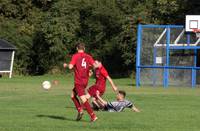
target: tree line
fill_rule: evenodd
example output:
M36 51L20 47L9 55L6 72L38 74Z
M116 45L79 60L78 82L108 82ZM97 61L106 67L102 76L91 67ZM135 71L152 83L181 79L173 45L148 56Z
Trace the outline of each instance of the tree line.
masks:
M187 14L198 14L200 5L194 0L0 0L0 39L4 39L14 44L17 48L14 66L14 70L16 74L31 75L41 75L47 73L62 73L62 63L70 58L67 58L76 51L74 47L77 41L83 41L86 45L86 51L93 55L96 58L100 58L111 74L118 76L127 76L134 72L136 54L135 54L137 35L137 27L138 23L147 24L184 24L185 16Z

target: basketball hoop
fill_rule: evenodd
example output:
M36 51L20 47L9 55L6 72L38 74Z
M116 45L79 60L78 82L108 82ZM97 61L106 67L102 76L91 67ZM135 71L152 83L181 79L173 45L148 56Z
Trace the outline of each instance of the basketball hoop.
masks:
M196 35L197 38L200 38L200 29L193 29L193 31Z

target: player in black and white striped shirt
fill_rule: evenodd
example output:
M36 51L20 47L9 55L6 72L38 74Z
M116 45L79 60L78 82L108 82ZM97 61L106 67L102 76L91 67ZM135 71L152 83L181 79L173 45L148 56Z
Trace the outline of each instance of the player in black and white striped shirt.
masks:
M98 103L97 101L98 105L94 105L94 104L93 102L93 106L95 106L101 109L103 109L110 112L120 112L124 110L126 108L130 108L134 111L136 112L140 112L141 111L137 108L135 106L133 103L125 99L126 93L125 91L120 90L116 96L116 101L110 102L108 102L104 100L99 96L97 96L99 100L98 99Z

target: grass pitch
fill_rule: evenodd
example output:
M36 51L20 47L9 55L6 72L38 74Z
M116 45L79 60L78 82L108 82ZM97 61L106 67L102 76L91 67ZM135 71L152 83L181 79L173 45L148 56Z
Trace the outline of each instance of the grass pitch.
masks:
M73 76L48 76L26 77L17 77L12 79L4 78L0 78L0 131L83 131L90 131L94 130L103 131L119 131L117 130L126 131L180 131L200 131L200 88L193 89L189 88L171 88L165 89L161 88L153 88L143 87L137 90L133 84L133 80L128 78L116 79L114 81L120 89L127 91L127 99L134 101L136 106L141 109L142 113L134 113L127 109L123 112L119 113L97 112L97 116L99 117L98 121L94 123L90 123L86 112L82 121L78 122L74 120L76 116L76 111L70 97L71 90L73 86ZM55 79L59 80L59 86L53 86L50 91L46 91L41 88L42 81L47 80L53 80ZM106 95L103 97L108 100L114 100L115 96L108 83ZM90 79L90 85L95 81Z

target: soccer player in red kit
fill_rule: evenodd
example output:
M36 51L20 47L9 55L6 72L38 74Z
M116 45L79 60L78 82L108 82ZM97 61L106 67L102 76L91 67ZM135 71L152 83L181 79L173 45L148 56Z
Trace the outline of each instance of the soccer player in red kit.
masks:
M65 63L63 65L65 69L68 66L69 69L74 69L74 87L72 91L71 98L75 105L77 110L78 110L77 121L81 120L81 119L83 115L83 109L81 105L77 96L78 95L83 105L86 109L88 113L90 116L92 122L96 121L97 119L97 118L86 97L85 93L85 89L87 86L89 78L89 71L92 66L96 68L95 64L96 65L92 57L83 51L85 51L85 45L82 43L78 43L76 48L78 52L72 56L71 63L70 61L69 65Z
M88 89L88 94L86 96L88 100L91 97L93 97L93 105L95 104L96 107L98 104L97 102L98 98L97 96L102 96L104 93L106 89L106 82L107 78L109 82L110 83L113 90L113 91L117 92L118 89L117 88L109 75L107 71L99 60L95 60L96 67L97 66L98 66L95 70L95 74L96 80L95 84Z

